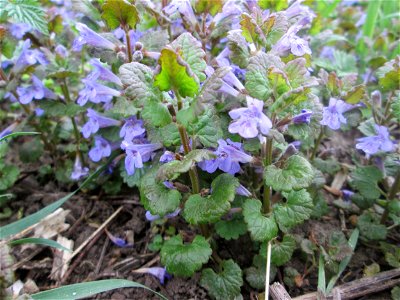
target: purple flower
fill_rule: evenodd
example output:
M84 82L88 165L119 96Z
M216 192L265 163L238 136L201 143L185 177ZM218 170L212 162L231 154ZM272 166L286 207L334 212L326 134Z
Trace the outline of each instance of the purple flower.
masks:
M251 197L252 196L251 192L242 185L240 184L238 188L236 190L236 194L247 197Z
M23 70L24 69L28 66L33 65L37 63L44 65L48 64L48 62L44 54L40 51L36 49L30 49L31 45L31 41L28 39L23 42L22 49L17 59L16 60L14 67L14 72L17 73Z
M99 161L104 157L108 157L111 155L112 147L111 149L111 144L105 139L100 136L95 136L95 146L90 150L88 154L90 158L93 162L97 162Z
M166 269L162 267L152 267L150 268L141 268L133 271L133 272L143 274L145 273L150 274L158 278L161 284L164 285L165 279L171 279L172 277L171 275L167 273Z
M170 151L165 151L160 158L159 162L165 163L175 160L175 153Z
M62 45L60 44L55 47L55 52L62 58L66 58L68 55L68 50Z
M145 129L143 126L143 120L139 120L134 116L131 117L125 120L125 122L120 131L120 137L124 139L124 140L128 142L132 142L133 139L140 136L144 133L145 133Z
M213 19L212 22L216 24L220 23L223 20L227 18L232 17L232 20L234 24L232 25L235 25L239 23L239 18L233 18L233 17L238 16L242 13L242 9L235 3L237 2L233 0L230 0L226 1L222 9L222 12L216 14Z
M125 239L118 237L117 237L113 235L107 230L105 230L106 233L109 238L113 243L119 247L125 248L129 247L133 247L133 243L128 243Z
M114 74L110 69L104 66L103 65L99 60L99 59L94 58L89 61L91 65L95 68L92 72L88 77L89 78L94 80L99 79L105 81L112 82L122 87L122 83L119 77Z
M229 85L239 90L244 90L245 88L241 82L240 82L232 71L230 71L224 76L223 80ZM230 51L229 48L226 47L215 59L219 67L227 66L230 67L231 65L228 59Z
M342 194L343 200L347 202L351 201L351 198L354 194L354 192L350 190L344 189L341 190Z
M380 126L375 124L375 130L377 135L365 137L357 139L356 148L361 150L365 152L368 157L371 155L375 154L380 151L385 152L391 152L395 150L395 145L390 139L388 128L384 126Z
M306 109L302 109L300 114L296 115L292 118L292 122L295 124L300 124L304 123L309 124L311 119L311 117L313 113L311 110Z
M19 97L20 102L23 104L28 104L34 99L43 99L45 96L46 89L40 79L33 75L32 76L32 85L27 87L17 87L17 93Z
M79 37L74 40L72 48L73 51L81 51L83 45L87 44L88 45L95 47L113 50L115 49L115 44L110 41L106 39L92 30L86 25L82 23L78 23L77 22L76 27L79 32Z
M100 128L103 128L113 126L119 126L120 122L111 118L106 117L98 113L92 109L88 109L87 111L87 115L89 118L88 122L82 127L81 131L83 135L85 138L89 138L91 134L93 134L97 132Z
M159 215L153 215L149 212L151 211L146 211L145 216L148 221L152 222L161 218ZM181 210L180 208L177 208L174 212L167 214L163 217L168 219L170 218L173 218L179 215L179 214Z
M298 23L290 27L287 33L284 34L272 48L273 51L277 53L281 56L285 56L290 49L291 54L292 53L297 56L302 56L305 54L311 54L311 50L309 47L308 42L296 35L304 26Z
M85 83L85 88L79 92L79 97L77 102L80 106L84 106L88 101L95 103L109 103L114 96L120 96L120 92L107 86L101 84L94 81L94 77L81 80Z
M11 35L15 37L17 39L22 39L26 32L30 31L32 29L31 25L23 23L19 23L17 24L12 24L10 27L10 31Z
M253 158L247 154L243 151L241 143L233 142L229 139L225 141L221 139L217 141L219 145L217 149L214 153L217 157L215 159L202 161L198 164L201 169L210 173L215 172L218 168L227 173L234 174L240 171L240 163L246 163L251 162Z
M89 170L87 167L83 167L82 164L79 153L78 155L77 153L74 165L73 170L70 177L71 179L77 181L84 177L85 177L89 174Z
M161 148L163 146L160 144L135 144L128 142L124 140L121 144L121 148L126 151L125 164L125 168L129 176L134 174L136 168L143 168L143 162L149 161L153 152Z
M36 108L35 109L35 114L38 118L39 117L43 116L45 112L42 108L38 107Z
M179 11L180 14L184 16L184 18L188 21L194 26L197 22L197 20L191 5L191 2L188 0L172 0L163 10L168 16L172 15L176 12Z
M247 108L241 108L235 109L229 112L230 117L235 120L235 121L230 124L228 129L230 133L237 133L241 136L245 138L254 138L259 134L259 130L262 134L267 135L269 131L272 127L272 123L270 119L263 113L263 108L264 102L247 96Z
M307 17L309 19L309 23L311 23L314 18L316 17L315 13L311 10L309 6L303 5L300 3L304 1L295 1L290 7L286 9L286 16L289 18L291 18L299 16Z
M13 123L9 126L4 129L4 130L0 132L0 138L2 138L7 135L11 134L16 128L18 126L19 122L15 122Z
M334 98L330 98L329 105L328 107L324 107L323 110L323 118L320 122L321 125L325 125L334 130L340 129L341 123L345 124L348 122L347 121L343 114L344 113L353 108L353 105L351 105L341 100Z

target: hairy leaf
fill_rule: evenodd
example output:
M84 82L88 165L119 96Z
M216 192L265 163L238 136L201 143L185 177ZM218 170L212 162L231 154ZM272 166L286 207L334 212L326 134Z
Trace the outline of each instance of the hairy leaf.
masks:
M239 238L239 236L244 234L247 232L247 228L246 224L243 219L244 218L235 217L231 220L224 220L218 221L215 225L215 229L217 234L223 238L227 240L235 240Z
M156 100L148 100L142 111L142 118L153 126L157 127L161 127L167 125L172 122L172 118L166 106Z
M120 26L124 27L127 25L134 30L139 20L138 12L135 6L131 4L125 0L108 0L102 7L103 12L102 17L106 22L111 29L115 29Z
M350 175L351 179L350 184L351 187L359 191L359 192L364 198L371 199L378 199L381 194L378 184L383 178L383 174L377 167L373 166L361 166L356 168Z
M270 240L277 236L278 230L277 224L272 216L268 217L262 216L261 209L262 205L260 201L256 199L249 199L244 202L243 208L243 213L244 219L250 232L252 238L256 241L261 241Z
M288 193L283 192L282 194L286 199L286 203L279 203L274 205L274 213L276 220L279 225L280 229L285 232L289 229L296 225L301 223L309 218L312 212L313 207L313 203L309 193L303 189L298 191L292 191Z
M240 185L238 179L229 174L225 173L220 175L213 181L211 186L212 190L212 194L207 197L203 197L199 194L191 195L186 202L183 214L184 218L191 224L215 223L220 220L221 217L228 212L231 207L230 203L235 199L236 188Z
M178 276L187 277L191 276L200 269L203 264L207 263L212 252L210 245L203 236L196 236L191 244L183 244L182 236L177 235L164 242L160 253L161 259L161 263L166 266L168 273Z
M221 263L222 270L220 273L216 273L210 268L204 269L202 273L200 284L205 288L206 288L210 296L214 299L218 300L233 299L240 294L240 287L243 285L242 272L241 268L231 259L225 260Z
M381 224L380 223L379 219L375 214L366 211L359 217L358 218L357 222L357 226L360 231L360 234L365 238L369 240L385 240L387 235L388 231L385 225Z
M312 167L310 163L304 158L298 155L293 155L287 160L285 162L282 169L279 168L274 165L270 165L266 168L264 176L266 185L271 186L274 190L279 191L286 191L297 190L308 187L311 183L314 176L314 172Z
M233 30L228 32L228 36L227 37L228 41L228 45L230 52L229 57L232 62L237 65L241 68L245 68L248 66L249 62L250 54L250 50L247 43L245 38L242 36L240 32L236 30Z

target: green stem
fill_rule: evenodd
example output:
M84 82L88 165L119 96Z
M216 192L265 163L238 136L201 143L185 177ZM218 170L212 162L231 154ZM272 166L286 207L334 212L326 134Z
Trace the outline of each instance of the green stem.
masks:
M383 214L381 218L381 222L379 223L383 224L386 222L389 214L389 210L390 204L392 201L397 201L399 200L395 199L397 193L399 192L400 188L400 171L398 171L394 182L390 190L388 197L388 200L391 202L388 202L386 206Z
M271 211L271 187L267 185L264 182L263 202L263 209L264 213L269 214ZM269 138L265 144L263 144L264 152L263 150L263 155L265 155L265 167L269 166L272 162L272 139Z
M70 117L71 122L73 126L73 129L76 141L76 149L77 153L79 156L82 163L84 164L84 159L81 151L80 150L80 142L81 138L76 122L74 117ZM67 103L71 103L72 102L71 99L67 83L65 77L62 84L61 83L61 88L64 96Z
M125 30L126 41L127 47L128 58L129 62L132 62L132 52L130 40L129 31L127 30Z
M321 129L314 146L313 151L311 155L310 159L311 163L313 161L315 157L319 146L324 135L324 131L322 126Z

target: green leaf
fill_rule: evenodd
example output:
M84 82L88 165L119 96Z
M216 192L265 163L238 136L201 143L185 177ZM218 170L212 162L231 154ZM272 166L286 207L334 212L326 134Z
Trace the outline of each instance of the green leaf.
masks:
M240 289L243 284L242 271L240 267L231 259L225 260L221 263L222 271L218 274L214 272L211 268L203 269L200 285L207 289L208 293L212 298L217 300L234 299L235 297L240 295Z
M287 199L286 203L280 203L274 205L274 213L276 220L279 225L280 229L285 232L289 229L296 225L301 223L309 218L312 212L313 206L312 200L310 196L306 190L303 189L298 191L292 191L288 193L283 192L282 195Z
M391 107L395 120L400 123L400 94L397 94L397 95L394 99L391 105Z
M40 139L38 138L33 138L33 139L22 144L19 150L19 153L21 161L25 163L30 163L39 161L40 158L43 154L44 150L44 146Z
M198 117L196 121L191 123L187 128L187 131L194 141L197 138L204 147L216 147L218 144L218 140L222 138L223 134L220 122L218 115L214 112L212 108L208 108L203 114Z
M177 124L175 123L171 123L163 127L157 128L148 128L147 133L148 139L153 143L160 143L167 147L179 145L181 145L180 135L178 129Z
M224 220L218 221L215 225L215 229L217 234L223 238L227 240L235 240L239 238L239 237L247 232L247 228L246 224L243 219L244 218L235 217L231 220Z
M89 297L96 294L119 288L126 288L130 287L137 288L135 287L143 288L152 292L158 296L162 299L168 300L165 296L139 283L127 280L121 279L109 279L103 280L80 283L64 286L50 290L45 291L41 292L31 295L33 300L55 300L53 299L71 300Z
M113 107L109 110L107 111L111 114L117 114L121 116L122 117L127 118L131 116L135 116L138 113L139 109L135 107L132 103L125 98L123 97L118 97Z
M265 36L265 41L264 45L267 49L271 49L272 46L287 32L289 25L287 17L284 12L278 12L271 15L263 21L261 28Z
M150 211L154 215L163 216L174 211L178 208L182 196L178 191L173 189L169 189L162 184L164 183L159 183L156 179L156 175L158 171L158 167L153 165L141 179L139 188L140 192L140 199L145 209Z
M124 165L121 165L120 172L120 174L123 180L123 182L127 184L129 188L130 187L139 187L141 179L146 172L147 168L144 168L136 169L134 174L130 176L127 173Z
M151 69L145 65L137 62L130 62L132 63L123 64L119 69L119 75L124 87L125 95L129 98L134 101L135 106L140 107L145 106L147 99L162 99L161 93L154 87L153 73Z
M168 91L172 90L177 93L183 97L191 97L195 95L198 91L199 87L199 82L194 78L195 75L190 68L190 66L183 60L181 56L174 51L171 47L167 46L161 51L161 55L159 59L159 67L156 75L155 76L155 81L154 85L159 87L160 91Z
M391 291L391 296L393 300L400 299L400 286L398 286L394 287Z
M205 80L206 76L204 72L207 66L205 59L206 54L202 48L201 43L189 33L187 32L182 34L171 43L171 46L181 57L190 67L191 71L196 75L197 79L201 82Z
M233 63L237 65L241 68L243 69L247 67L249 63L250 54L250 50L247 43L245 38L244 38L240 32L236 31L229 31L227 36L228 42L228 47L230 51L229 57L232 62Z
M17 179L18 179L20 172L18 167L13 165L6 165L0 169L0 191L4 191L12 187Z
M108 163L107 164L99 168L92 174L88 177L85 180L76 190L55 202L45 207L37 212L32 214L17 221L4 226L0 227L0 240L5 239L10 236L18 233L22 231L32 225L38 222L53 212L62 205L74 195L81 189L88 185L89 182L103 172L106 168ZM114 158L115 157L110 157L109 162Z
M378 199L381 194L378 184L383 178L383 174L377 167L373 166L361 166L356 168L356 170L351 173L350 176L351 177L350 186L354 189L358 190L361 195L365 198L370 199Z
M48 116L54 116L59 117L64 116L73 117L81 113L86 111L86 108L78 105L74 103L70 103L66 104L61 102L62 101L50 100L40 100L42 101L38 101L38 105L43 109Z
M8 141L8 140L19 136L34 135L39 135L42 133L38 132L15 132L6 135L0 138L0 143L4 141Z
M386 261L391 267L396 268L400 268L400 248L395 245L384 242L380 242L380 246L385 256L385 259Z
M282 169L277 167L274 165L269 165L266 169L264 175L266 185L270 186L276 191L286 191L297 190L308 187L312 182L314 176L314 172L312 167L310 163L304 158L298 155L294 155L284 162Z
M215 16L217 13L222 11L223 4L224 4L222 0L216 0L212 1L206 0L196 0L195 9L197 13L209 13L213 16Z
M215 179L213 181L211 185L212 190L212 194L207 197L203 197L198 194L192 195L189 197L185 204L183 215L186 221L192 224L215 223L224 215L228 212L231 207L230 203L235 199L236 189L239 185L238 179L229 174L225 173L220 175Z
M158 30L156 31L147 31L143 33L139 40L143 45L145 50L148 51L155 51L160 52L162 48L166 46L168 44L169 40L169 35L167 30Z
M156 179L159 181L172 180L178 178L180 174L188 172L196 164L194 163L200 162L204 160L209 160L215 158L215 156L212 151L200 149L196 149L191 151L181 160L175 160L168 163L162 165L158 170Z
M10 247L11 246L14 246L24 244L36 244L48 246L65 251L69 252L73 252L71 250L63 246L57 242L49 239L41 238L22 238L24 239L20 239L9 242Z
M247 227L250 232L252 239L256 241L263 241L270 240L277 236L278 231L278 227L273 217L266 217L262 215L261 210L262 205L260 201L256 199L247 199L243 206L243 213L244 219L247 224Z
M284 68L284 64L279 57L261 52L254 56L250 58L248 68L246 74L246 80L245 85L246 89L252 97L262 100L266 101L272 94L274 85L273 84L268 76L270 69L274 67L278 69L283 70Z
M364 237L369 240L385 240L387 235L387 229L385 225L381 224L379 219L376 215L371 213L372 212L364 212L360 217L359 215L357 222L357 226L360 231L360 234Z
M286 9L288 6L288 0L259 0L258 3L259 5L263 10L268 9L272 9L275 11L280 11Z
M397 57L386 63L376 71L377 77L378 77L380 86L386 91L392 90L396 90L400 89L400 56L397 56Z
M330 158L326 160L323 160L319 158L315 158L313 162L314 166L323 173L330 174L328 175L333 175L335 174L341 169L339 164L337 160L334 158Z
M271 262L275 265L277 266L281 266L288 262L292 256L293 253L296 248L296 244L295 240L292 236L288 235L285 235L282 240L281 242L277 241L274 242L272 246L271 258ZM266 251L265 251L261 253L266 253Z
M160 253L161 259L161 263L166 266L168 273L178 276L187 277L192 276L196 271L200 270L203 264L207 263L212 253L212 250L209 244L203 236L197 235L190 244L183 244L182 237L178 235L173 237L169 240L165 241Z
M366 95L366 89L365 85L361 84L353 87L348 91L346 93L343 97L342 99L343 99L348 103L353 104L357 104L364 99L365 99Z
M334 60L322 59L317 59L313 62L318 66L323 68L329 71L335 71L338 76L341 77L348 75L357 73L357 64L356 57L349 53L339 50L334 50L333 53Z
M120 26L124 27L128 25L130 28L135 29L136 25L139 21L138 11L137 11L136 7L125 0L108 0L102 7L103 12L102 17L105 21L110 29L115 29Z
M162 127L172 122L172 118L169 112L167 107L161 103L155 100L148 100L142 111L142 118L153 126L158 127Z
M31 25L35 29L48 36L48 24L46 18L46 14L43 8L40 7L41 4L36 0L15 0L11 2L6 0L1 0L0 5L7 13L8 17L12 19L17 23L25 23Z
M265 290L266 270L266 252L264 256L260 255L255 255L253 258L253 263L251 267L246 269L245 271L246 279L253 288L260 290ZM277 270L277 269L274 265L270 265L270 283L274 280Z

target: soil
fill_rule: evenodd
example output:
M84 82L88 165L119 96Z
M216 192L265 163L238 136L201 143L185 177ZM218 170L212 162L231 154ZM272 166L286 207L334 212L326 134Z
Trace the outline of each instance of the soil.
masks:
M70 210L65 222L71 226L61 234L75 242L74 250L82 243L122 205L122 212L108 225L107 230L116 236L133 235L134 246L130 248L120 248L111 243L105 232L101 233L97 241L82 250L83 256L78 264L70 263L71 274L63 281L50 279L50 275L55 253L47 247L38 246L26 248L14 247L12 251L16 261L20 263L15 276L24 282L28 279L32 279L42 291L62 285L102 279L119 278L137 281L163 294L170 299L209 299L206 290L199 285L200 274L184 279L175 277L167 281L163 287L154 276L133 273L132 271L141 267L160 266L158 253L152 252L148 249L148 245L156 234L173 225L178 233L184 231L189 235L194 235L193 229L188 229L183 221L178 218L169 221L163 226L153 225L145 219L145 211L140 204L137 191L130 189L116 196L105 195L101 192L92 191L90 193L81 192L64 204L63 208ZM37 182L35 172L22 173L19 181L11 191L17 196L9 205L13 212L20 212L24 215L28 215L66 195L52 181L45 184ZM295 234L317 240L322 239L333 231L348 231L355 227L347 220L352 220L349 215L332 205L333 195L325 193L329 208L329 214L320 220L310 220L295 229ZM363 268L374 262L386 266L382 253L372 245L359 244L350 263L337 284L341 284L363 277ZM244 235L237 240L231 241L218 240L220 256L224 259L233 257L243 269L251 266L254 251L249 235ZM295 252L289 264L303 276L296 287L286 287L291 297L317 291L317 269L306 270L310 266L305 264L304 256L299 252ZM124 288L96 295L89 299L159 299L151 293L139 288ZM245 283L242 288L243 299L257 299L258 292ZM368 296L361 299L390 299L390 290L386 292ZM283 268L279 268L275 280L283 283L284 277ZM6 220L1 220L0 225L15 221L17 214ZM74 259L81 259L79 255ZM397 230L397 239L400 234ZM67 189L74 190L72 186Z

